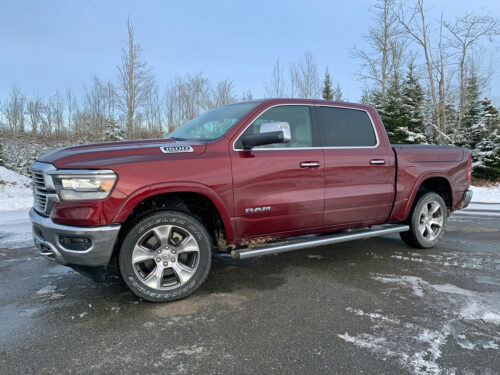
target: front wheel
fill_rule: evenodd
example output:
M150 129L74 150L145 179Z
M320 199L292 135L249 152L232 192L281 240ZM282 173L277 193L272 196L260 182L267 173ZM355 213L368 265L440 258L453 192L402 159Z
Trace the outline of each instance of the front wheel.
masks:
M408 222L410 229L408 232L401 232L400 235L403 241L411 247L422 248L431 248L435 246L444 233L444 228L446 224L447 216L447 209L444 201L441 196L433 192L429 192L421 196L416 203L409 215Z
M151 214L141 219L129 232L124 239L119 255L119 263L120 271L125 282L134 294L141 298L153 302L170 301L184 298L193 292L201 285L208 275L211 264L211 239L203 224L193 216L182 212L165 210Z

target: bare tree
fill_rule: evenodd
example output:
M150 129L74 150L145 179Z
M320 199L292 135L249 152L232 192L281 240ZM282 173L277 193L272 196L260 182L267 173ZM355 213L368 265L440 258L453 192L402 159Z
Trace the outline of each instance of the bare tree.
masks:
M226 78L215 85L212 89L212 95L210 107L214 108L219 106L228 104L233 103L237 100L234 94L234 85L232 79Z
M144 112L146 124L149 132L162 131L162 119L160 105L160 100L158 88L157 84L153 84L150 89L147 96L145 103L145 107Z
M42 113L40 125L40 130L42 135L47 137L48 136L52 134L54 117L53 112L53 99L51 96L44 104L42 107Z
M70 87L66 91L66 112L68 131L70 138L74 127L73 125L74 123L74 116L78 109L78 105L76 100Z
M438 77L438 118L443 132L447 131L446 130L446 102L445 79L445 47L443 44L443 12L441 12L439 35L438 49L439 59L437 63Z
M440 117L437 115L439 107L435 84L435 80L433 72L433 59L431 51L430 39L431 27L426 18L426 13L423 0L417 0L414 7L408 12L405 11L405 7L407 7L407 3L401 3L398 14L398 20L410 38L421 47L424 55L428 81L432 102L432 116L435 120L439 131L443 131L443 126Z
M199 115L204 110L210 109L214 105L212 95L213 91L211 82L200 73L192 75L188 75L184 77L178 76L168 87L165 92L163 101L164 117L167 123L168 133L185 122Z
M27 110L30 127L33 134L37 134L39 128L41 123L42 118L43 104L42 99L38 96L29 100L27 106Z
M18 86L13 86L9 94L8 98L3 104L1 109L7 122L10 129L15 132L24 132L25 123L26 98Z
M100 139L105 128L107 120L106 117L108 108L107 97L107 90L106 85L103 84L99 78L94 76L91 87L85 89L85 93L83 101L83 110L86 114L86 119L85 128L81 129L95 139Z
M56 131L57 133L61 133L64 129L64 120L65 104L64 99L58 90L56 90L56 94L54 96L53 107L53 111L55 123Z
M281 98L286 96L286 90L287 82L285 77L283 68L280 64L280 60L281 59L277 58L270 77L265 80L264 84L265 92L267 97Z
M126 120L127 132L130 137L133 130L136 111L143 106L148 96L153 78L152 72L145 61L141 59L140 55L141 51L140 46L134 42L135 30L129 18L127 21L128 43L126 48L122 49L121 65L118 67L119 75L120 100L122 109L126 116Z
M454 22L444 24L452 36L452 45L458 52L459 86L460 84L459 95L459 113L457 126L456 130L460 129L463 119L465 90L466 68L467 58L470 51L481 38L495 36L500 34L500 24L499 20L490 16L481 16L471 13L467 13L462 17L456 18Z
M398 74L403 62L403 55L406 45L404 39L400 38L401 34L400 26L395 12L396 0L377 0L372 9L375 25L369 28L369 33L363 37L370 48L357 49L352 49L353 56L361 61L361 69L358 75L361 80L375 82L380 88L382 95L384 95L388 84L389 77L393 74Z
M294 88L296 88L298 96L302 98L317 98L321 97L321 84L317 69L317 66L314 57L310 51L305 51L300 60L296 63L290 66L290 78Z

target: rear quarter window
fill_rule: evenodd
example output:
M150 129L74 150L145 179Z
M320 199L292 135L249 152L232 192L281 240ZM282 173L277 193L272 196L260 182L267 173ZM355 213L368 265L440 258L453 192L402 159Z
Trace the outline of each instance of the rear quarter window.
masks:
M321 130L322 140L324 147L371 147L376 146L377 140L374 129L368 113L362 110L334 107L317 107L318 119Z

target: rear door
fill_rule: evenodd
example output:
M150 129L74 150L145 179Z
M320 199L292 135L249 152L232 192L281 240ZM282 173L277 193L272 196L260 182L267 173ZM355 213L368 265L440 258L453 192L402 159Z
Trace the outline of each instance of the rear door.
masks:
M316 106L316 117L320 127L322 144L324 148L325 162L325 226L331 226L349 223L367 223L384 221L388 216L392 206L394 194L394 166L395 158L389 145L381 144L371 117L365 110L351 108L328 106Z
M272 122L288 122L291 130L291 143L260 146L248 151L244 150L238 138L230 145L233 180L236 224L239 237L258 236L280 232L289 232L322 226L324 203L324 163L323 152L318 143L319 134L312 129L311 106L303 105L280 105L269 108L260 115L241 134L257 134L262 124Z

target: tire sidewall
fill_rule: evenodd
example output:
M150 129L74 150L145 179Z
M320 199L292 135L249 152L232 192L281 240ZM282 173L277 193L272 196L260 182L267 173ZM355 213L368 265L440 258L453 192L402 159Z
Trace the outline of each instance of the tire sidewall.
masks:
M412 228L414 237L419 245L424 248L430 248L435 246L439 241L444 234L445 228L447 221L447 210L446 205L444 201L441 196L435 193L431 192L423 195L419 200L416 206L412 216ZM420 217L421 211L423 206L427 204L432 201L436 201L441 207L443 214L443 226L438 236L434 240L430 241L426 239L422 235L419 230L420 221Z
M138 296L146 300L154 302L165 301L170 301L183 298L190 294L200 286L207 276L211 265L211 249L209 236L203 225L196 219L190 215L174 211L163 211L148 216L142 219L129 230L122 244L119 256L119 267L123 279L130 289ZM191 279L185 284L169 290L157 290L144 285L135 272L131 261L133 249L140 238L151 229L163 225L174 225L187 230L195 237L199 247L199 261L197 269Z

